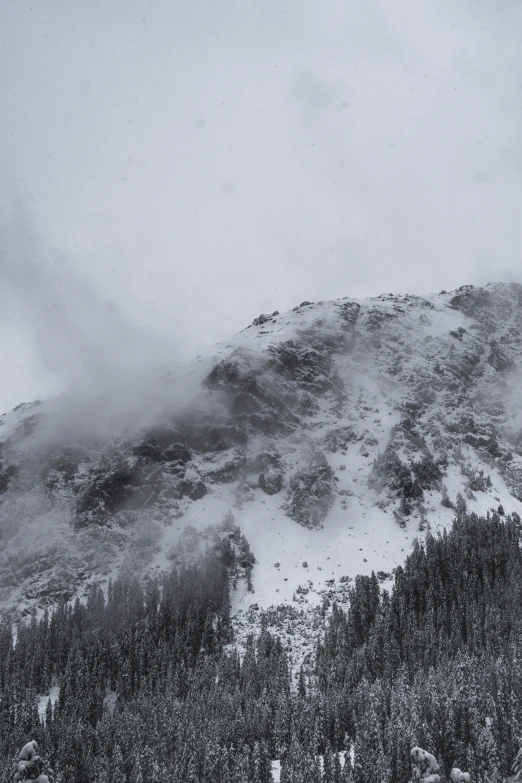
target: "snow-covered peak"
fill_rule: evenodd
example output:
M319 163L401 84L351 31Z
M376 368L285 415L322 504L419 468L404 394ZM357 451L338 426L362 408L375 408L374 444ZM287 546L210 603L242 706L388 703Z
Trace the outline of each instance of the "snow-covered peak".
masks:
M522 285L493 284L425 297L384 294L374 299L303 303L286 313L263 315L225 344L218 345L185 370L189 393L181 403L176 391L185 383L178 370L172 388L166 375L157 382L161 404L136 419L136 425L106 437L45 440L40 434L57 412L47 405L23 406L0 418L0 527L4 544L0 558L0 598L5 606L27 607L74 595L87 580L106 578L117 569L141 573L168 565L179 539L188 530L205 545L209 525L218 525L229 512L248 539L257 561L252 578L254 593L240 583L234 595L236 612L285 602L299 611L335 589L337 596L356 574L376 571L384 581L409 550L414 537L449 524L458 502L482 514L493 508L522 513L522 417L519 400L522 347Z

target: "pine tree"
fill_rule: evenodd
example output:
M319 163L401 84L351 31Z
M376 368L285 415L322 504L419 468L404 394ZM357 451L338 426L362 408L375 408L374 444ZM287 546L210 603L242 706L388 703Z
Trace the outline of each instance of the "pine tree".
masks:
M502 778L500 771L500 767L497 744L489 725L484 725L480 732L476 742L475 751L477 755L478 779L479 783L502 783Z
M376 777L379 783L386 783L389 779L389 771L375 711L375 705L370 703L364 720L357 729L354 752L353 779L355 783L373 783Z
M342 769L341 779L341 783L352 783L353 779L353 769L351 755L349 750L344 753L344 763Z
M335 779L334 764L335 766L334 755L330 744L328 740L327 742L323 759L323 775L322 777L323 783L336 783Z
M203 770L203 780L207 783L212 783L217 780L220 758L220 753L219 748L214 737L211 737L207 742L205 750Z
M120 745L116 743L113 749L109 767L109 783L125 783L126 779L124 768L124 760Z
M250 769L251 767L250 778L251 783L270 783L272 777L271 772L271 767L264 743L256 741L252 751Z
M249 759L248 748L245 744L241 750L237 751L233 756L231 776L231 783L244 783L249 780Z
M342 768L339 755L337 751L334 755L333 773L333 777L334 783L341 783L342 772Z

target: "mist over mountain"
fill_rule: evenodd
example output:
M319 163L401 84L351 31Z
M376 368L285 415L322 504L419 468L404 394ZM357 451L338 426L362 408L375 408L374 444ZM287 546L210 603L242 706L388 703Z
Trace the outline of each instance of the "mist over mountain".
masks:
M168 554L188 529L201 532L232 513L259 560L253 576L254 592L236 598L239 606L288 602L303 580L302 561L308 561L307 577L315 583L306 600L317 601L326 581L373 570L389 573L408 553L413 538L449 524L459 498L477 513L502 505L506 513L522 510L522 416L519 405L522 340L522 285L492 284L424 297L385 295L359 302L346 297L330 302L303 302L288 313L262 315L239 334L193 362L168 371L127 374L97 395L74 390L49 402L23 404L0 419L1 457L1 516L0 595L3 607L24 611L82 591L85 581L102 581L121 568L145 573L165 566Z

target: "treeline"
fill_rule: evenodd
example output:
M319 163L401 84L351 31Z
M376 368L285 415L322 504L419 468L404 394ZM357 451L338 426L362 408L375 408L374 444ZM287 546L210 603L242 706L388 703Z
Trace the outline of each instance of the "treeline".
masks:
M356 578L348 613L334 607L324 642L319 644L317 663L318 685L327 709L329 742L338 747L345 733L355 741L355 783L367 783L367 760L373 757L380 779L403 783L410 775L409 749L416 745L428 748L438 758L446 775L455 766L469 771L473 781L496 783L512 773L511 767L519 746L522 718L522 560L520 545L520 518L515 514L506 518L495 514L482 519L461 509L450 532L436 537L428 536L425 545L416 543L404 566L397 568L392 594L380 590L376 576Z
M57 783L196 783L203 780L215 783L267 783L272 780L270 760L289 746L292 727L291 677L282 643L262 628L257 640L250 636L241 660L232 645L229 585L237 576L234 563L221 552L212 551L196 565L179 570L174 568L168 576L147 580L144 586L137 580L110 583L107 598L100 588L92 587L84 604L60 605L53 611L18 627L15 645L10 624L0 626L0 780L9 781L14 762L28 738L35 739ZM61 687L54 709L48 701L43 720L38 713L38 694L48 693L54 683ZM109 709L106 695L117 693L115 709Z
M281 758L281 783L405 783L411 776L410 749L420 745L436 755L447 776L453 766L470 771L473 783L498 783L511 772L522 726L522 560L520 549L520 520L517 516L477 518L461 508L451 531L416 546L403 567L397 569L392 593L381 590L376 576L356 578L347 613L333 605L324 638L318 643L314 674L292 677L286 652L263 622L240 656L233 645L229 589L233 577L225 559L211 552L198 564L146 582L119 580L110 585L107 597L93 586L85 604L63 605L19 627L15 645L10 625L0 626L0 768L6 783L18 751L30 738L35 740L59 783L270 783L272 759ZM58 701L39 719L36 694L47 693L53 683L61 685ZM114 710L108 709L107 693L118 693Z

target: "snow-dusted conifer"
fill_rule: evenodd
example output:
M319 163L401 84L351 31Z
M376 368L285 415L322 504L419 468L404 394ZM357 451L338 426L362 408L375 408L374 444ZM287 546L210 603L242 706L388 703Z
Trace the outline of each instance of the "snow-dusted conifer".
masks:
M124 760L120 745L117 742L114 746L110 766L110 783L124 783L125 779L124 764Z
M376 779L381 783L386 783L390 779L388 760L384 751L383 743L376 713L376 706L372 699L367 715L357 728L354 746L353 780L357 783L371 783ZM429 783L435 783L435 781L429 781Z
M342 769L339 753L335 752L334 756L333 773L334 783L341 783Z
M352 773L352 766L350 754L347 750L344 757L344 763L341 774L340 779L340 783L352 783L353 778Z
M520 741L520 746L512 768L515 774L514 783L522 783L522 737Z
M335 783L334 770L334 754L331 746L328 740L325 750L323 760L323 783Z
M502 779L497 744L489 722L486 718L486 723L481 729L477 737L478 765L478 775L480 783L501 783Z
M270 783L272 776L271 771L271 767L264 743L255 741L251 757L251 779L252 783Z

